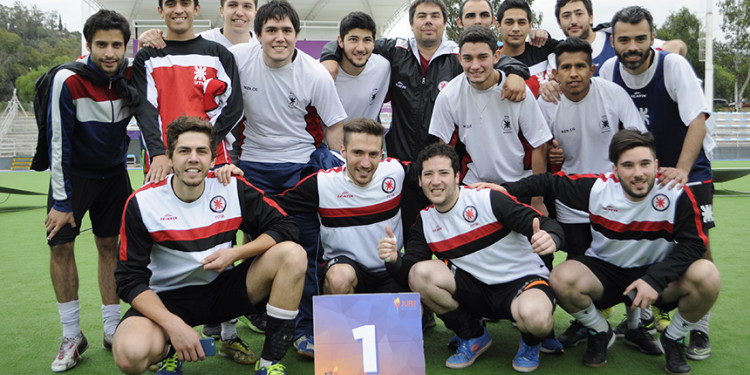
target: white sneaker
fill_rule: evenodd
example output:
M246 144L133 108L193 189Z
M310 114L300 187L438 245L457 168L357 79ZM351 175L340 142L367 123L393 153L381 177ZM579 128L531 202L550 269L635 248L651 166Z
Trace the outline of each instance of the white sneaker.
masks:
M59 351L56 358L52 363L51 368L52 372L63 372L77 365L78 361L81 357L81 355L88 347L88 343L85 337L82 333L73 338L62 337Z

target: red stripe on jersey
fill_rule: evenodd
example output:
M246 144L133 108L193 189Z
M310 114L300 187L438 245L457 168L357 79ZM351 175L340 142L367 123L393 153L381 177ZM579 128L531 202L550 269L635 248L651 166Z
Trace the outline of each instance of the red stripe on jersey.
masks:
M287 213L279 206L277 202L270 198L266 196L264 191L258 188L246 180L242 177L238 176L233 176L236 178L240 181L251 187L257 191L262 194L263 200L266 203L272 207L278 210L283 216L287 216Z
M120 98L113 92L110 92L111 98L107 95L107 91L96 87L91 81L82 78L82 76L74 75L67 78L65 81L72 99L75 100L83 98L91 99L97 102L106 102Z
M610 220L601 216L590 214L591 222L601 225L607 229L616 232L621 233L639 231L649 232L664 231L671 233L674 231L674 225L667 221L634 221L626 224Z
M479 227L469 232L458 235L458 236L437 242L429 243L430 250L435 253L439 253L449 251L472 242L489 235L502 229L503 225L498 222L492 222L492 223Z
M157 231L149 233L155 242L175 241L192 241L198 239L208 238L222 233L234 230L240 225L243 218L239 217L220 221L205 227L194 228L185 230L173 230Z
M127 261L127 238L125 230L125 216L126 210L131 200L135 195L133 192L126 201L124 206L126 209L124 209L121 217L120 238L119 259L123 261Z
M323 127L323 123L317 112L316 108L309 104L306 108L305 122L306 124L306 131L312 136L314 140L314 144L316 148L320 147L324 137Z
M339 209L335 208L319 208L319 212L322 217L334 218L347 217L351 217L369 215L377 214L389 211L399 206L401 198L401 194L388 201L374 205L362 207L342 208Z
M702 220L702 216L693 192L689 187L686 186L683 188L689 199L694 212L695 222L698 233L703 242L704 246L708 246L708 238L705 234L703 228Z

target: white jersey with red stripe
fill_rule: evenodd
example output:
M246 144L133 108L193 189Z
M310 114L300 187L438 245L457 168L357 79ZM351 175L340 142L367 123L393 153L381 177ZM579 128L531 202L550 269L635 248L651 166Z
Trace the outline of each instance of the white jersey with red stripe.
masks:
M419 246L423 243L439 258L449 260L452 264L469 273L479 280L489 285L504 283L529 275L548 277L549 271L539 256L533 253L528 238L515 230L522 230L528 234L533 219L538 213L529 207L519 203L513 198L501 192L488 189L477 190L461 186L457 202L448 212L439 212L433 205L420 212L415 228L421 229L420 234L414 233L410 242L407 246L407 254L412 246ZM543 229L549 221L543 220Z
M294 187L274 197L285 210L291 214L317 212L321 222L321 240L324 250L323 259L327 261L338 256L345 256L359 263L368 270L379 271L384 270L384 263L378 256L377 247L378 241L385 236L385 226L390 226L397 240L399 249L403 244L402 226L400 210L401 194L407 173L413 176L409 179L416 180L415 172L412 164L389 158L380 162L368 186L359 186L349 177L345 166L338 167L319 172L304 179Z
M367 62L362 72L356 76L352 76L347 73L340 67L335 84L338 95L347 114L347 118L345 122L352 118L361 117L365 117L377 121L383 104L387 95L390 81L390 62L381 56L374 53Z
M462 183L469 184L484 181L498 183L514 181L532 174L531 170L525 168L524 161L525 153L523 139L534 149L553 138L530 89L526 86L526 98L520 102L501 100L502 92L506 79L503 72L498 84L484 90L476 90L468 81L464 72L453 79L437 96L430 123L429 134L436 136L446 143L450 143L456 131L460 141L465 145L468 156L467 170Z
M251 162L280 163L307 163L311 154L320 144L324 137L324 128L335 124L346 119L346 113L340 101L333 81L330 75L320 63L302 51L297 49L291 62L283 67L275 69L270 68L264 63L261 45L238 44L230 48L236 61L242 85L242 95L246 118L243 131L241 160Z

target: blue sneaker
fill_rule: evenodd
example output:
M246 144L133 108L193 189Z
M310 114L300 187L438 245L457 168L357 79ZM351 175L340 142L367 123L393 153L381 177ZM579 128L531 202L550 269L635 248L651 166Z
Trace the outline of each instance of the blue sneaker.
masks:
M553 337L545 338L541 343L541 347L540 352L547 354L560 354L564 353L564 347L562 343Z
M470 367L478 357L481 354L487 350L492 343L492 339L485 327L481 336L470 339L460 339L460 344L455 353L446 360L446 367L456 369Z
M313 359L314 359L314 337L311 335L303 335L296 340L293 345L299 355Z
M539 357L540 355L541 343L533 346L528 345L521 340L518 350L512 362L512 366L515 371L526 373L536 370L539 366L540 361Z
M260 361L258 361L255 368L256 372L256 375L286 375L285 366L278 362L279 361L274 361L270 366L260 367Z
M182 368L182 362L178 358L177 352L173 354L173 355L163 360L158 364L157 375L182 375L181 366Z

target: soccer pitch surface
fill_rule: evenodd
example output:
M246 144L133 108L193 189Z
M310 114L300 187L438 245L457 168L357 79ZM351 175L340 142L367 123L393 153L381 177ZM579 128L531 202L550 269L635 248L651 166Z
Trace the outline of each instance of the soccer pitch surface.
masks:
M0 194L0 251L3 259L0 263L0 337L3 343L0 353L0 374L43 374L51 372L49 367L58 349L61 329L49 273L49 249L45 241L44 225L46 196L31 196ZM705 361L690 361L694 374L747 374L750 368L744 357L744 345L750 329L750 272L750 253L746 250L750 240L747 228L750 221L750 175L740 179L717 184L714 211L717 227L711 231L711 245L714 258L722 277L722 291L712 311L710 333L713 355ZM72 374L118 374L110 353L101 349L102 330L100 300L96 278L96 251L87 216L82 223L82 232L76 242L76 258L80 280L81 326L90 346L76 368L68 371ZM521 337L508 321L487 324L494 341L492 347L467 369L451 370L444 366L445 359L451 354L445 345L452 334L438 319L438 326L424 333L426 374L470 374L513 373L511 362ZM562 355L542 355L538 374L657 374L664 373L664 356L649 356L627 347L619 339L608 351L608 365L599 369L586 368L581 361L586 344L568 350ZM0 172L0 186L47 193L49 172ZM187 374L254 373L249 366L242 366L222 357L210 357L203 362L185 364L182 371ZM299 357L291 347L283 361L289 374L314 374L313 361ZM263 336L254 333L239 322L238 333L258 355L261 351ZM558 307L555 313L555 331L559 334L566 328L571 317ZM714 167L750 167L750 161L714 162ZM613 327L623 319L624 310L621 304L609 320ZM137 183L142 179L141 171L131 170L131 180ZM556 253L556 263L564 259L565 253ZM122 303L123 313L129 307Z

